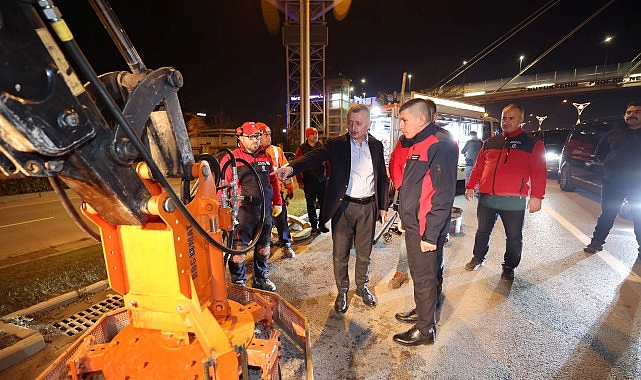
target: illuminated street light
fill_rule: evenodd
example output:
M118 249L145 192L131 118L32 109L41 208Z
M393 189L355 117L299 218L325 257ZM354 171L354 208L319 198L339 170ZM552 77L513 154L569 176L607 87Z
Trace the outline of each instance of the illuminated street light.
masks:
M410 94L411 96L411 84L412 74L408 74L408 91Z
M539 127L538 130L541 130L541 126L543 122L548 116L547 115L545 116L535 116L539 123Z
M577 103L573 102L572 104L574 105L577 110L578 116L577 120L576 125L580 124L581 122L580 118L582 113L585 108L591 104L591 102L583 103Z
M519 58L519 73L521 72L522 68L522 63L524 58L525 58L522 54Z
M605 47L605 56L603 70L603 74L604 78L606 74L606 69L608 58L609 49L608 48L610 44L610 43L613 39L613 37L608 35L604 38L603 43Z
M196 115L202 117L206 117L207 115L206 113L202 112L197 112Z

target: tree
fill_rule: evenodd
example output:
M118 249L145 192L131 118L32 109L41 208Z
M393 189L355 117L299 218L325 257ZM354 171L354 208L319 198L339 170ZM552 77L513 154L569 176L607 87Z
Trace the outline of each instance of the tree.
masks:
M225 113L222 109L217 111L211 116L211 120L213 124L213 128L220 129L229 129L234 127L228 114L226 113Z
M198 136L200 132L208 128L205 118L197 115L193 115L188 121L186 125L188 134L189 137L193 137Z

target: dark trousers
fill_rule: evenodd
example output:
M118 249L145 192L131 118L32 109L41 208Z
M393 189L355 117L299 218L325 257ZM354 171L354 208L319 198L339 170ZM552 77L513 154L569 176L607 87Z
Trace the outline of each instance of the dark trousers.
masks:
M606 179L603 184L601 195L601 213L598 219L593 236L592 242L596 244L603 245L613 225L617 215L625 198L628 198L630 210L637 242L641 247L641 196L638 189L631 185L625 180L610 180Z
M480 262L483 261L489 249L490 239L492 231L499 216L500 216L503 224L506 236L506 249L504 257L504 264L514 269L520 264L523 242L522 234L524 226L525 210L505 210L492 208L485 205L479 199L477 211L478 228L475 237L473 252L474 257Z
M244 205L239 208L238 216L239 224L236 233L236 246L238 250L247 247L251 241L259 226L260 208L255 206ZM254 278L267 278L268 272L268 268L269 246L272 228L270 210L265 210L266 215L264 219L264 224L253 254L254 274ZM234 263L231 257L228 263L232 282L247 280L246 273L246 267L244 261L240 263Z
M365 205L347 201L343 201L331 221L333 246L333 266L336 285L339 291L348 291L350 283L348 269L351 245L354 244L356 253L355 274L355 282L358 289L368 285L372 246L375 228L377 208L376 202L372 201Z
M322 208L324 203L325 195L325 188L326 182L309 181L304 183L304 189L303 189L306 201L307 211L308 215L308 219L312 228L318 228L319 219L316 212L316 208L315 204L317 199L322 212Z
M282 207L282 211L277 217L273 217L272 221L275 226L277 230L279 239L279 243L291 243L291 236L288 224L288 219L287 206L285 200L285 194L281 192L281 194L283 201Z
M440 238L437 243L437 250L428 252L421 252L420 245L421 238L416 231L407 230L405 236L410 273L414 284L414 297L418 319L416 326L422 333L427 334L436 325L436 306L438 294L442 285L442 274L441 264L443 260L443 255L445 240L444 236Z

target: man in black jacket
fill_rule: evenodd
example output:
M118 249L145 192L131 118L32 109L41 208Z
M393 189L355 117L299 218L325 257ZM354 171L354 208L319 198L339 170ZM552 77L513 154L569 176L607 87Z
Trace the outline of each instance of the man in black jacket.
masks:
M321 226L330 219L333 243L333 263L334 275L338 293L334 306L337 313L345 313L348 308L347 294L350 284L348 272L348 263L353 242L356 252L355 281L357 288L356 292L367 306L376 306L377 300L368 287L372 245L377 217L385 222L388 205L388 193L389 181L386 171L382 143L368 133L371 123L370 112L367 106L360 104L350 107L348 114L348 133L328 140L322 146L291 162L289 166L275 171L281 180L313 167L324 161L329 161L331 168L331 175L327 181L325 202L320 219Z
M299 188L303 189L305 195L308 217L313 234L329 232L324 223L318 224L319 219L316 213L316 201L318 201L320 208L320 212L322 215L327 175L327 169L324 162L318 165L296 175ZM312 151L321 147L317 129L309 126L305 131L306 141L297 148L295 155L296 159Z
M641 170L639 166L641 159L641 102L633 102L628 105L624 118L627 127L615 127L604 136L597 146L596 156L603 164L604 176L601 194L601 213L598 219L590 244L583 249L587 253L595 253L602 250L603 246L623 202L627 197L630 207L637 242L640 246L637 257L641 257L641 198L640 194L641 182Z

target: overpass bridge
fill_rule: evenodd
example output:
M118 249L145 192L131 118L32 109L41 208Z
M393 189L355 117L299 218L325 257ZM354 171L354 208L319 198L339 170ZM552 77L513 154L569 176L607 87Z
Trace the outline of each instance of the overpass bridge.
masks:
M441 87L427 92L430 95L452 99L456 99L471 103L484 104L515 99L524 99L539 98L551 96L564 96L570 94L612 90L641 85L641 60L621 63L612 64L562 71L523 75L510 78L503 78L478 82L473 82Z

